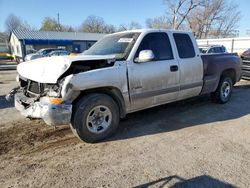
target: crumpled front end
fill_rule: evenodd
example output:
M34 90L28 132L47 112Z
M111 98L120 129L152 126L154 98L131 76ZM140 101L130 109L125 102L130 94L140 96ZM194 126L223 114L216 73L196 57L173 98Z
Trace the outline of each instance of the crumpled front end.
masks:
M94 71L98 69L102 70L106 68L114 66L114 62L113 56L80 56L78 57L74 57L42 58L38 60L31 61L20 64L17 68L19 75L16 80L19 82L19 87L11 91L6 97L6 99L11 98L13 95L15 99L15 106L25 117L32 118L41 118L49 125L61 125L70 124L72 109L72 102L80 95L82 87L74 89L71 82L74 77L79 77L76 75L87 72L91 75L90 71ZM80 80L74 79L83 85L84 78ZM93 84L97 81L92 81L90 84ZM87 76L92 78L94 76ZM87 88L84 86L83 90ZM84 85L88 85L85 82ZM96 80L96 77L93 78Z
M18 111L24 116L28 118L32 118L37 119L35 118L43 119L47 125L63 125L70 124L70 122L72 111L72 105L70 104L65 103L59 104L52 104L48 102L42 101L44 100L38 101L33 101L27 100L27 98L22 92L18 91L15 95L15 106Z
M24 116L28 118L35 119L43 119L47 125L63 125L70 124L71 117L72 111L72 107L71 103L67 103L66 101L62 101L60 95L61 87L56 84L43 84L35 82L30 80L26 80L20 79L20 87L15 90L14 98L15 104L16 109ZM11 94L13 95L13 91Z

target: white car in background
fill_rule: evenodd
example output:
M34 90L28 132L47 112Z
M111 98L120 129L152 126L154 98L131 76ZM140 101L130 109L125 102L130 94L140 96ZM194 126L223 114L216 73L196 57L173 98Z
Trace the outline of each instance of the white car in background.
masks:
M64 51L64 49L56 48L42 48L44 49L40 49L37 53L29 54L25 56L25 61L27 61L35 59L44 57L48 57L48 54L54 51Z
M56 56L65 56L69 54L68 51L64 50L55 50L57 51L53 51L48 54L49 57Z
M226 46L220 45L207 45L203 46L199 46L200 53L205 54L213 54L224 53L228 53L225 47Z

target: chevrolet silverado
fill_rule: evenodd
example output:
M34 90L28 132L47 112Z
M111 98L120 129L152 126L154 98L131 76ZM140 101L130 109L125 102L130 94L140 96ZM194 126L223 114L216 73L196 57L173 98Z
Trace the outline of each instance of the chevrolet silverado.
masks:
M121 32L107 35L88 50L77 56L47 57L22 63L17 66L19 87L12 90L5 98L9 99L14 95L15 101L15 107L27 118L41 118L49 125L62 125L69 124L74 134L83 141L90 142L96 142L109 136L118 128L119 120L129 113L156 106L204 94L211 94L212 101L220 103L228 102L232 93L233 85L241 79L241 59L235 54L223 54L201 55L195 39L192 33L182 31L166 30L144 29L138 30Z

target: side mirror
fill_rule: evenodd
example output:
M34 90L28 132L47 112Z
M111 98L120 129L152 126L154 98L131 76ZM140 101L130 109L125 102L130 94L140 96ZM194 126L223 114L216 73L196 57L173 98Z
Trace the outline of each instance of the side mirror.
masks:
M154 54L152 50L142 50L144 51L140 51L139 56L139 57L135 59L136 64L137 63L141 63L151 61L155 58Z

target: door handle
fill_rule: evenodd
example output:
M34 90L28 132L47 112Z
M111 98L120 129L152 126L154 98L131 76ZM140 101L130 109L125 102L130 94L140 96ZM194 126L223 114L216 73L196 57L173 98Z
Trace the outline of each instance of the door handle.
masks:
M171 67L170 65L170 70L171 72L175 72L178 71L178 66L176 65L172 65Z

